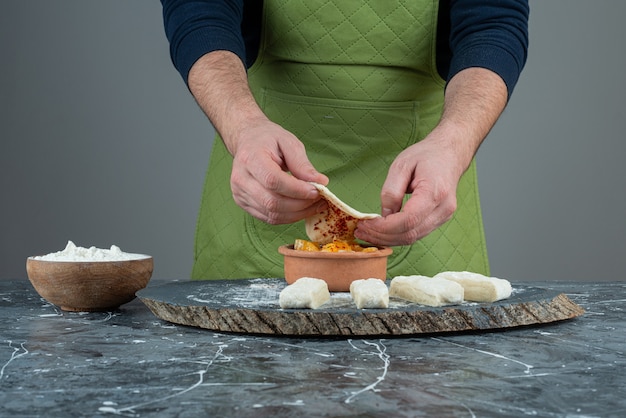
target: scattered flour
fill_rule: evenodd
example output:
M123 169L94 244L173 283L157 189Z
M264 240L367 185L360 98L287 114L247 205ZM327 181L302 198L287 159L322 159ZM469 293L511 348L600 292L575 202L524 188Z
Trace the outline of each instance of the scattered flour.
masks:
M149 256L140 254L128 253L123 252L118 246L112 245L110 249L100 249L93 246L89 248L77 247L72 241L68 241L67 245L64 250L41 256L35 256L34 259L48 261L118 261L148 258Z

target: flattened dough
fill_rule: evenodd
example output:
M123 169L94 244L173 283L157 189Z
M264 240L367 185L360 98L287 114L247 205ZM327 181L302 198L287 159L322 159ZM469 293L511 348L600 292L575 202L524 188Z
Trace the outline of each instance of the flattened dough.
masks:
M306 277L302 277L284 288L279 295L279 304L282 309L299 309L303 308L316 309L325 303L330 300L330 294L327 283L322 279Z
M367 279L362 279L353 281L350 286L350 291L352 298L358 309L365 309L388 308L389 304L389 289L383 280L372 278Z
M310 240L317 243L324 244L330 243L334 240L344 240L350 242L354 241L354 230L356 229L358 221L364 219L372 219L380 216L379 214L359 212L342 201L326 187L317 183L311 183L319 190L320 194L328 203L328 209L322 212L309 217L305 220L305 225L306 233Z
M485 276L478 273L463 271L459 272L453 271L446 272L442 272L434 276L435 279L446 279L460 284L464 289L464 297L466 301L481 302L493 302L511 297L512 289L509 280Z
M464 288L459 284L452 281L440 279L436 279L426 276L415 275L411 276L397 276L393 278L390 284L389 295L395 297L425 305L434 307L462 303L464 298Z

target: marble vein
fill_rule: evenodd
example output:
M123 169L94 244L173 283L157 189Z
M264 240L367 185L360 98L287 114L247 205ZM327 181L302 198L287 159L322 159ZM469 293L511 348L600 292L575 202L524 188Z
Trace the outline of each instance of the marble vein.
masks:
M19 358L28 354L29 352L25 347L25 342L20 343L18 347L13 346L13 341L9 340L5 340L8 344L9 348L14 349L9 359L0 369L0 380L2 380L4 376L6 368L8 367L10 363Z
M355 346L354 341L350 339L348 342L352 348L370 355L374 355L381 359L383 372L375 381L358 391L352 393L349 397L344 400L345 403L350 403L361 394L368 391L377 391L376 387L386 378L390 363L390 357L386 352L387 348L380 339L379 343L374 343L363 340L362 342L368 346L373 347L373 351L364 350Z

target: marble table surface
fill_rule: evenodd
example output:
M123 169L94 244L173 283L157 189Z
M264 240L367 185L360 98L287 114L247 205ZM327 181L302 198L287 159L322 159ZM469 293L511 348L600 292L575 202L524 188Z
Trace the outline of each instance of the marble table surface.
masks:
M478 333L460 333L391 338L293 338L220 333L168 323L154 316L138 298L110 313L65 313L41 298L26 279L20 280L0 280L0 416L23 417L134 416L187 417L448 417L523 416L552 417L625 417L626 409L626 282L599 283L533 282L532 286L561 291L586 310L584 316L551 324ZM149 286L166 283L154 280Z

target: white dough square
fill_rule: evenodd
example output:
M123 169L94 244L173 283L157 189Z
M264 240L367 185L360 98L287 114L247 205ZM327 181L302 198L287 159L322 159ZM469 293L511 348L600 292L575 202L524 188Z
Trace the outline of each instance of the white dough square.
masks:
M430 277L417 275L411 276L397 276L392 279L389 291L390 296L395 297L425 305L434 307L462 303L464 298L464 291L462 286L455 282L446 280L436 280Z
M442 272L434 276L435 279L443 279L453 281L460 284L464 289L464 300L476 302L493 302L510 297L512 290L510 282L505 279L490 277L477 273L465 271L449 271Z
M330 294L327 283L322 279L306 277L302 277L284 288L279 295L279 304L282 309L298 309L303 308L316 309L325 303L330 300Z
M389 289L383 280L372 278L368 279L362 279L353 281L350 286L350 293L354 302L358 309L364 309L389 308Z

